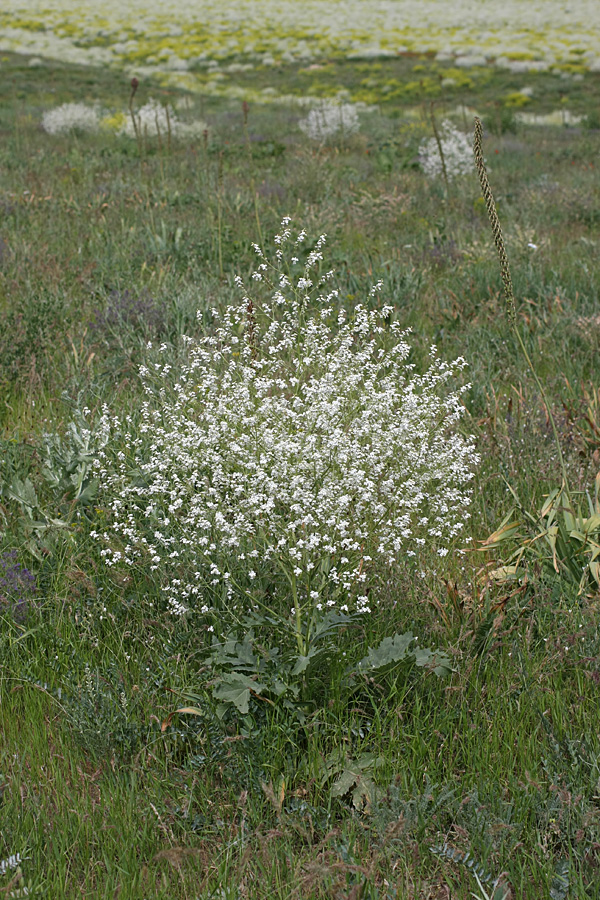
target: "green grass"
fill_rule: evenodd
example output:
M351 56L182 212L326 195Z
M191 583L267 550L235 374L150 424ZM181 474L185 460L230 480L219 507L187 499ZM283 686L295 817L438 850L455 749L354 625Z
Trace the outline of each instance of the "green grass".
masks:
M51 65L31 69L14 55L3 60L0 108L0 547L34 575L37 589L24 622L5 612L0 620L0 861L18 852L24 858L10 891L28 887L30 896L110 898L466 898L482 892L458 853L468 851L517 898L598 898L600 760L598 598L575 597L553 574L532 567L522 592L481 586L479 554L422 560L424 580L398 569L369 617L339 634L338 655L320 663L303 689L304 720L253 698L247 715L218 715L204 662L209 638L200 617L181 623L161 611L157 584L141 570L122 575L106 568L89 533L98 514L46 477L43 433L64 432L84 405L94 419L105 402L121 414L135 414L141 398L138 372L148 340L165 344L176 365L182 334L200 334L208 319L195 315L232 302L236 271L246 277L252 268L257 214L266 239L288 213L312 240L327 232L327 261L337 274L342 302L366 298L372 282L385 280L380 302L391 303L413 332L414 361L421 366L432 342L446 360L462 354L469 362L466 428L476 434L482 462L475 484L472 538L483 541L512 507L507 481L531 511L560 483L561 473L546 409L506 321L498 267L475 173L444 192L443 183L427 182L415 163L419 141L430 134L428 102L434 98L438 117L461 101L488 115L485 151L513 270L519 327L552 405L572 489L589 486L599 466L598 362L600 352L598 130L527 128L500 114L504 97L529 83L535 89L530 111L554 109L567 82L552 73L523 77L468 70L471 82L447 95L410 87L378 103L359 133L322 148L310 145L296 125L302 113L289 106L250 106L246 142L239 102L190 96L190 113L209 123L208 140L148 147L142 160L135 142L109 135L51 138L39 127L43 109L70 99L126 108L130 86L119 74ZM432 60L407 58L369 66L334 60L322 71L279 70L280 93L309 93L311 84L346 86L355 99L394 78L402 85L440 77ZM456 672L446 680L402 666L348 688L342 671L386 636L409 630L449 654ZM370 754L377 763L363 770L376 786L353 805L351 792L337 796L325 762L351 767ZM598 103L598 75L568 85L571 110L590 115ZM16 478L35 486L38 506L20 504L8 490ZM177 101L177 92L141 84L137 104L151 96ZM203 716L174 713L192 692ZM269 86L274 73L252 72L250 88ZM430 851L446 841L456 849L455 860ZM64 528L39 528L50 518L66 521ZM570 894L558 878L566 859ZM0 890L16 875L13 868L0 876ZM421 119L407 112L427 105Z

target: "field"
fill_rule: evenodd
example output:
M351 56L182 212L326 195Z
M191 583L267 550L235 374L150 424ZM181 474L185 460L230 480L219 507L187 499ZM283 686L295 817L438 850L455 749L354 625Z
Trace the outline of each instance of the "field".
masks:
M600 897L600 628L600 266L600 85L598 35L585 29L598 4L582 3L565 19L564 4L505 4L508 25L488 28L466 3L459 20L432 19L440 4L422 3L419 28L407 25L414 4L372 4L373 27L360 30L355 2L341 28L335 2L298 4L301 13L258 2L203 5L212 15L203 32L174 7L138 15L136 4L103 5L104 25L91 4L28 4L0 14L0 631L0 894L9 897L235 900L249 898L376 900L532 900ZM514 288L514 316L470 146L476 114L484 121L484 154Z

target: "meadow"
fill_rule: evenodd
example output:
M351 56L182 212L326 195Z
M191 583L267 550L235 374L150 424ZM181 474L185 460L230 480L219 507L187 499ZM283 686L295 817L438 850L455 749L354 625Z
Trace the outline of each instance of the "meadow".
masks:
M247 33L218 54L183 40L160 66L140 44L149 22L115 24L106 11L105 55L87 50L83 24L55 3L56 20L41 27L42 4L0 14L0 892L9 898L344 898L344 900L481 900L600 897L600 77L593 38L577 19L568 35L558 6L513 4L522 44L507 64L486 58L481 28L464 4L469 40L462 31L450 48L442 24L435 47L412 31L413 46L377 4L389 48L371 36L339 34L312 52L310 22L288 24L287 46L281 45L285 15L262 44L240 55L239 41L257 42L258 24L269 4L247 4ZM515 290L514 316L471 148L475 113L483 120L486 165ZM507 32L503 38L505 62L519 41ZM225 4L213 31L225 34ZM92 7L86 33L98 35Z

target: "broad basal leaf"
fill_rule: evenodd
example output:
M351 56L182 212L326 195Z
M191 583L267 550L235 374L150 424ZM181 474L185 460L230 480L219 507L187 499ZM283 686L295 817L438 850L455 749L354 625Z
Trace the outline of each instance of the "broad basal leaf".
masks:
M248 713L249 707L250 693L259 694L265 689L265 685L259 683L247 676L241 673L231 673L222 676L213 689L213 694L215 698L224 702L231 703L237 708L240 713L244 714Z
M412 633L408 632L404 634L384 638L378 646L370 649L368 655L361 660L358 665L359 670L366 671L376 670L388 665L402 661L407 657L410 644L414 639Z

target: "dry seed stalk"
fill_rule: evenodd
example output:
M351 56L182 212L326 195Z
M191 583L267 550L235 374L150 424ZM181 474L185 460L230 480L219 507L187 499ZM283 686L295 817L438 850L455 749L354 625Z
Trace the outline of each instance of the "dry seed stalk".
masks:
M556 422L549 403L546 392L533 364L525 345L520 331L517 325L515 300L509 262L506 252L499 219L495 203L489 182L485 165L482 148L483 129L480 117L474 117L475 122L473 147L476 165L485 202L499 256L505 295L507 315L521 349L535 381L545 406L552 428L563 479L564 489L570 508L573 508L566 469Z
M217 213L218 249L219 271L221 280L223 280L224 275L222 253L222 224L223 182L223 151L220 151L218 158L217 181Z
M447 197L449 193L449 184L442 141L439 132L434 112L434 106L432 101L430 107L430 116L434 135L438 148L446 191Z
M494 199L487 174L483 154L482 146L483 130L481 121L478 117L474 117L475 123L473 147L476 167L478 173L482 191L491 225L495 244L498 252L506 302L507 313L510 324L514 326L516 318L515 300L508 258L506 252L500 223Z
M130 82L131 88L129 103L129 110L132 121L134 132L140 155L140 159L142 156L142 147L141 138L136 119L133 104L135 95L139 86L139 82L137 78L133 77Z

